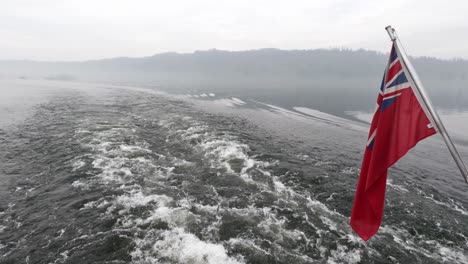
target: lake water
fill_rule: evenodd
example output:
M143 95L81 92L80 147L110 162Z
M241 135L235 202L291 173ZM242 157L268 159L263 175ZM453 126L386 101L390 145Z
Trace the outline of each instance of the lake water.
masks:
M343 112L340 116L309 105L278 106L274 100L227 94L219 95L212 92L171 94L148 88L100 84L30 80L0 80L0 263L354 263L468 263L468 199L467 188L439 135L422 142L390 170L384 219L379 233L366 244L354 233L348 223L368 128L366 111ZM466 134L466 112L444 110L442 116L449 130L462 139ZM458 148L464 158L468 157L468 147L462 141Z

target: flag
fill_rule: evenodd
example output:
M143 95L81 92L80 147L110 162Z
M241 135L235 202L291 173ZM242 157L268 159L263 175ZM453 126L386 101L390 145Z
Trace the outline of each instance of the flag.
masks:
M409 81L410 75L403 66L403 62L394 44L391 51L390 56L379 91L376 108L371 124L354 201L350 222L351 226L360 237L366 241L377 232L381 224L384 206L386 186L387 170L421 140L436 133L428 117L424 111Z

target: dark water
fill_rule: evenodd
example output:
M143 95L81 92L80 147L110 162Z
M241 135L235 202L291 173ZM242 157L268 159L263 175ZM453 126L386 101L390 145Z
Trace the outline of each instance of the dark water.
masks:
M427 141L420 145L391 170L384 222L378 234L367 243L363 243L350 229L348 223L367 128L357 124L312 117L253 102L226 107L226 101L210 102L171 96L141 89L119 89L115 87L54 83L54 87L64 85L62 92L54 92L30 107L29 114L13 125L3 126L0 131L0 263L468 263L468 197L465 187L444 146L436 139ZM466 147L460 150L467 157Z

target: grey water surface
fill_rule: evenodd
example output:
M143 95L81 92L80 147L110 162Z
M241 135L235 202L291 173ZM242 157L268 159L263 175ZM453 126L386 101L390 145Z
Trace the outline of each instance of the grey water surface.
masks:
M325 114L318 109L285 109L256 99L224 97L207 93L203 96L171 95L153 89L99 84L35 80L0 80L0 263L373 263L468 263L468 198L467 189L441 140L435 137L422 142L390 170L384 221L379 233L366 244L354 234L348 223L363 150L367 135L367 124ZM468 157L466 145L460 144L460 151L464 157Z

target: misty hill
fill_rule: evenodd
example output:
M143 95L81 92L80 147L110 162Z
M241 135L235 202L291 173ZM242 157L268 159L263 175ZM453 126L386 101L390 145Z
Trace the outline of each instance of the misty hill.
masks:
M144 85L152 86L175 92L211 91L220 94L227 93L265 99L272 98L286 105L306 105L315 102L326 109L328 104L333 105L333 112L339 105L339 110L358 110L372 108L388 55L372 51L360 50L300 50L286 51L274 49L262 49L258 50L233 52L216 50L200 51L188 54L170 53L158 54L150 57L134 58L117 58L78 62L0 61L0 77L44 78ZM441 60L433 58L411 58L414 65L436 104L444 106L468 107L468 92L466 88L468 73L468 60Z

